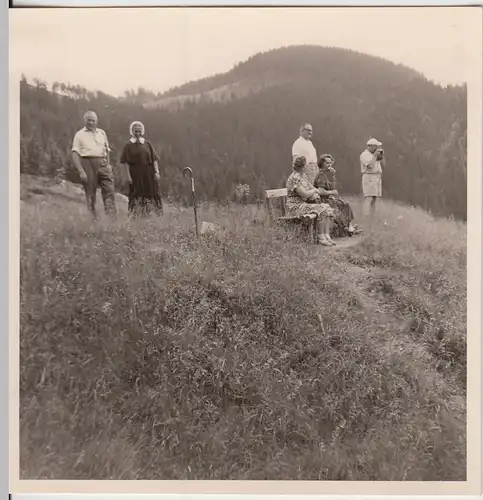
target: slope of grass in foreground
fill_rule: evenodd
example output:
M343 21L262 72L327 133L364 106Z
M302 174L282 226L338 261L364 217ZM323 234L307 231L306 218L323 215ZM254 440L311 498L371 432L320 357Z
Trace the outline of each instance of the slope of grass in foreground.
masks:
M356 247L333 251L286 238L281 230L250 223L261 215L250 209L205 209L202 219L227 224L227 232L193 241L191 213L174 211L158 221L129 222L122 218L115 226L93 225L81 217L83 205L49 193L28 199L21 208L21 396L20 421L21 479L218 479L465 480L466 237L464 225L433 219L420 211L384 204L375 223L377 231Z

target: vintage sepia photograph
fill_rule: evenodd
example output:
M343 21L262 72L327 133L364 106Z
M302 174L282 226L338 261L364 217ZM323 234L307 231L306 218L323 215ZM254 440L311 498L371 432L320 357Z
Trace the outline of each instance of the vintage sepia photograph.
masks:
M11 68L18 94L19 160L14 167L19 176L19 479L32 480L462 481L468 480L468 354L467 225L472 215L468 195L468 82L474 69L469 53L482 11L477 7L375 7L353 8L303 7L161 8L27 8L11 9Z

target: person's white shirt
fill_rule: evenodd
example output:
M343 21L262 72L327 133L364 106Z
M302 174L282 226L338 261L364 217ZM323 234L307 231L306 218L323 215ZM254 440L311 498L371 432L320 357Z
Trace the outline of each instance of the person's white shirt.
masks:
M75 134L71 151L76 152L82 157L105 157L110 150L109 142L106 134L104 130L97 127L91 130L86 127L84 127Z
M361 173L363 174L367 173L372 174L378 174L382 173L382 169L380 161L376 161L372 168L368 168L369 163L373 161L374 155L373 153L366 149L361 153L360 157Z
M301 135L293 144L292 149L292 157L299 156L305 156L307 164L312 163L317 163L317 155L316 150L311 140L303 138Z

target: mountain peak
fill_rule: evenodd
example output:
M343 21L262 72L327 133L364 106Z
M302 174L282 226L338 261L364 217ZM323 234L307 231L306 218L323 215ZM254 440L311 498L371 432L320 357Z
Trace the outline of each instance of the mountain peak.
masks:
M256 82L260 88L299 78L309 78L316 79L322 77L334 79L352 77L355 72L368 77L378 77L386 82L394 79L408 81L416 79L427 81L423 75L414 70L400 64L396 64L377 56L373 56L343 48L314 45L292 45L260 52L237 64L230 71L209 77L196 80L171 89L162 95L162 99L166 98L194 96L211 92L222 87L228 87L241 82Z

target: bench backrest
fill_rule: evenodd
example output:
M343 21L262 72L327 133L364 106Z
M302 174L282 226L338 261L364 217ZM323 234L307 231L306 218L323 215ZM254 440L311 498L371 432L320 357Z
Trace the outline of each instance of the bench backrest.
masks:
M267 190L265 191L267 200L268 199L272 199L277 198L284 197L286 198L288 193L286 188L279 188L281 189L277 189Z
M273 205L272 201L277 200L282 217L286 215L286 208L287 188L280 188L278 189L265 190L265 202L266 206L270 219L273 219Z

